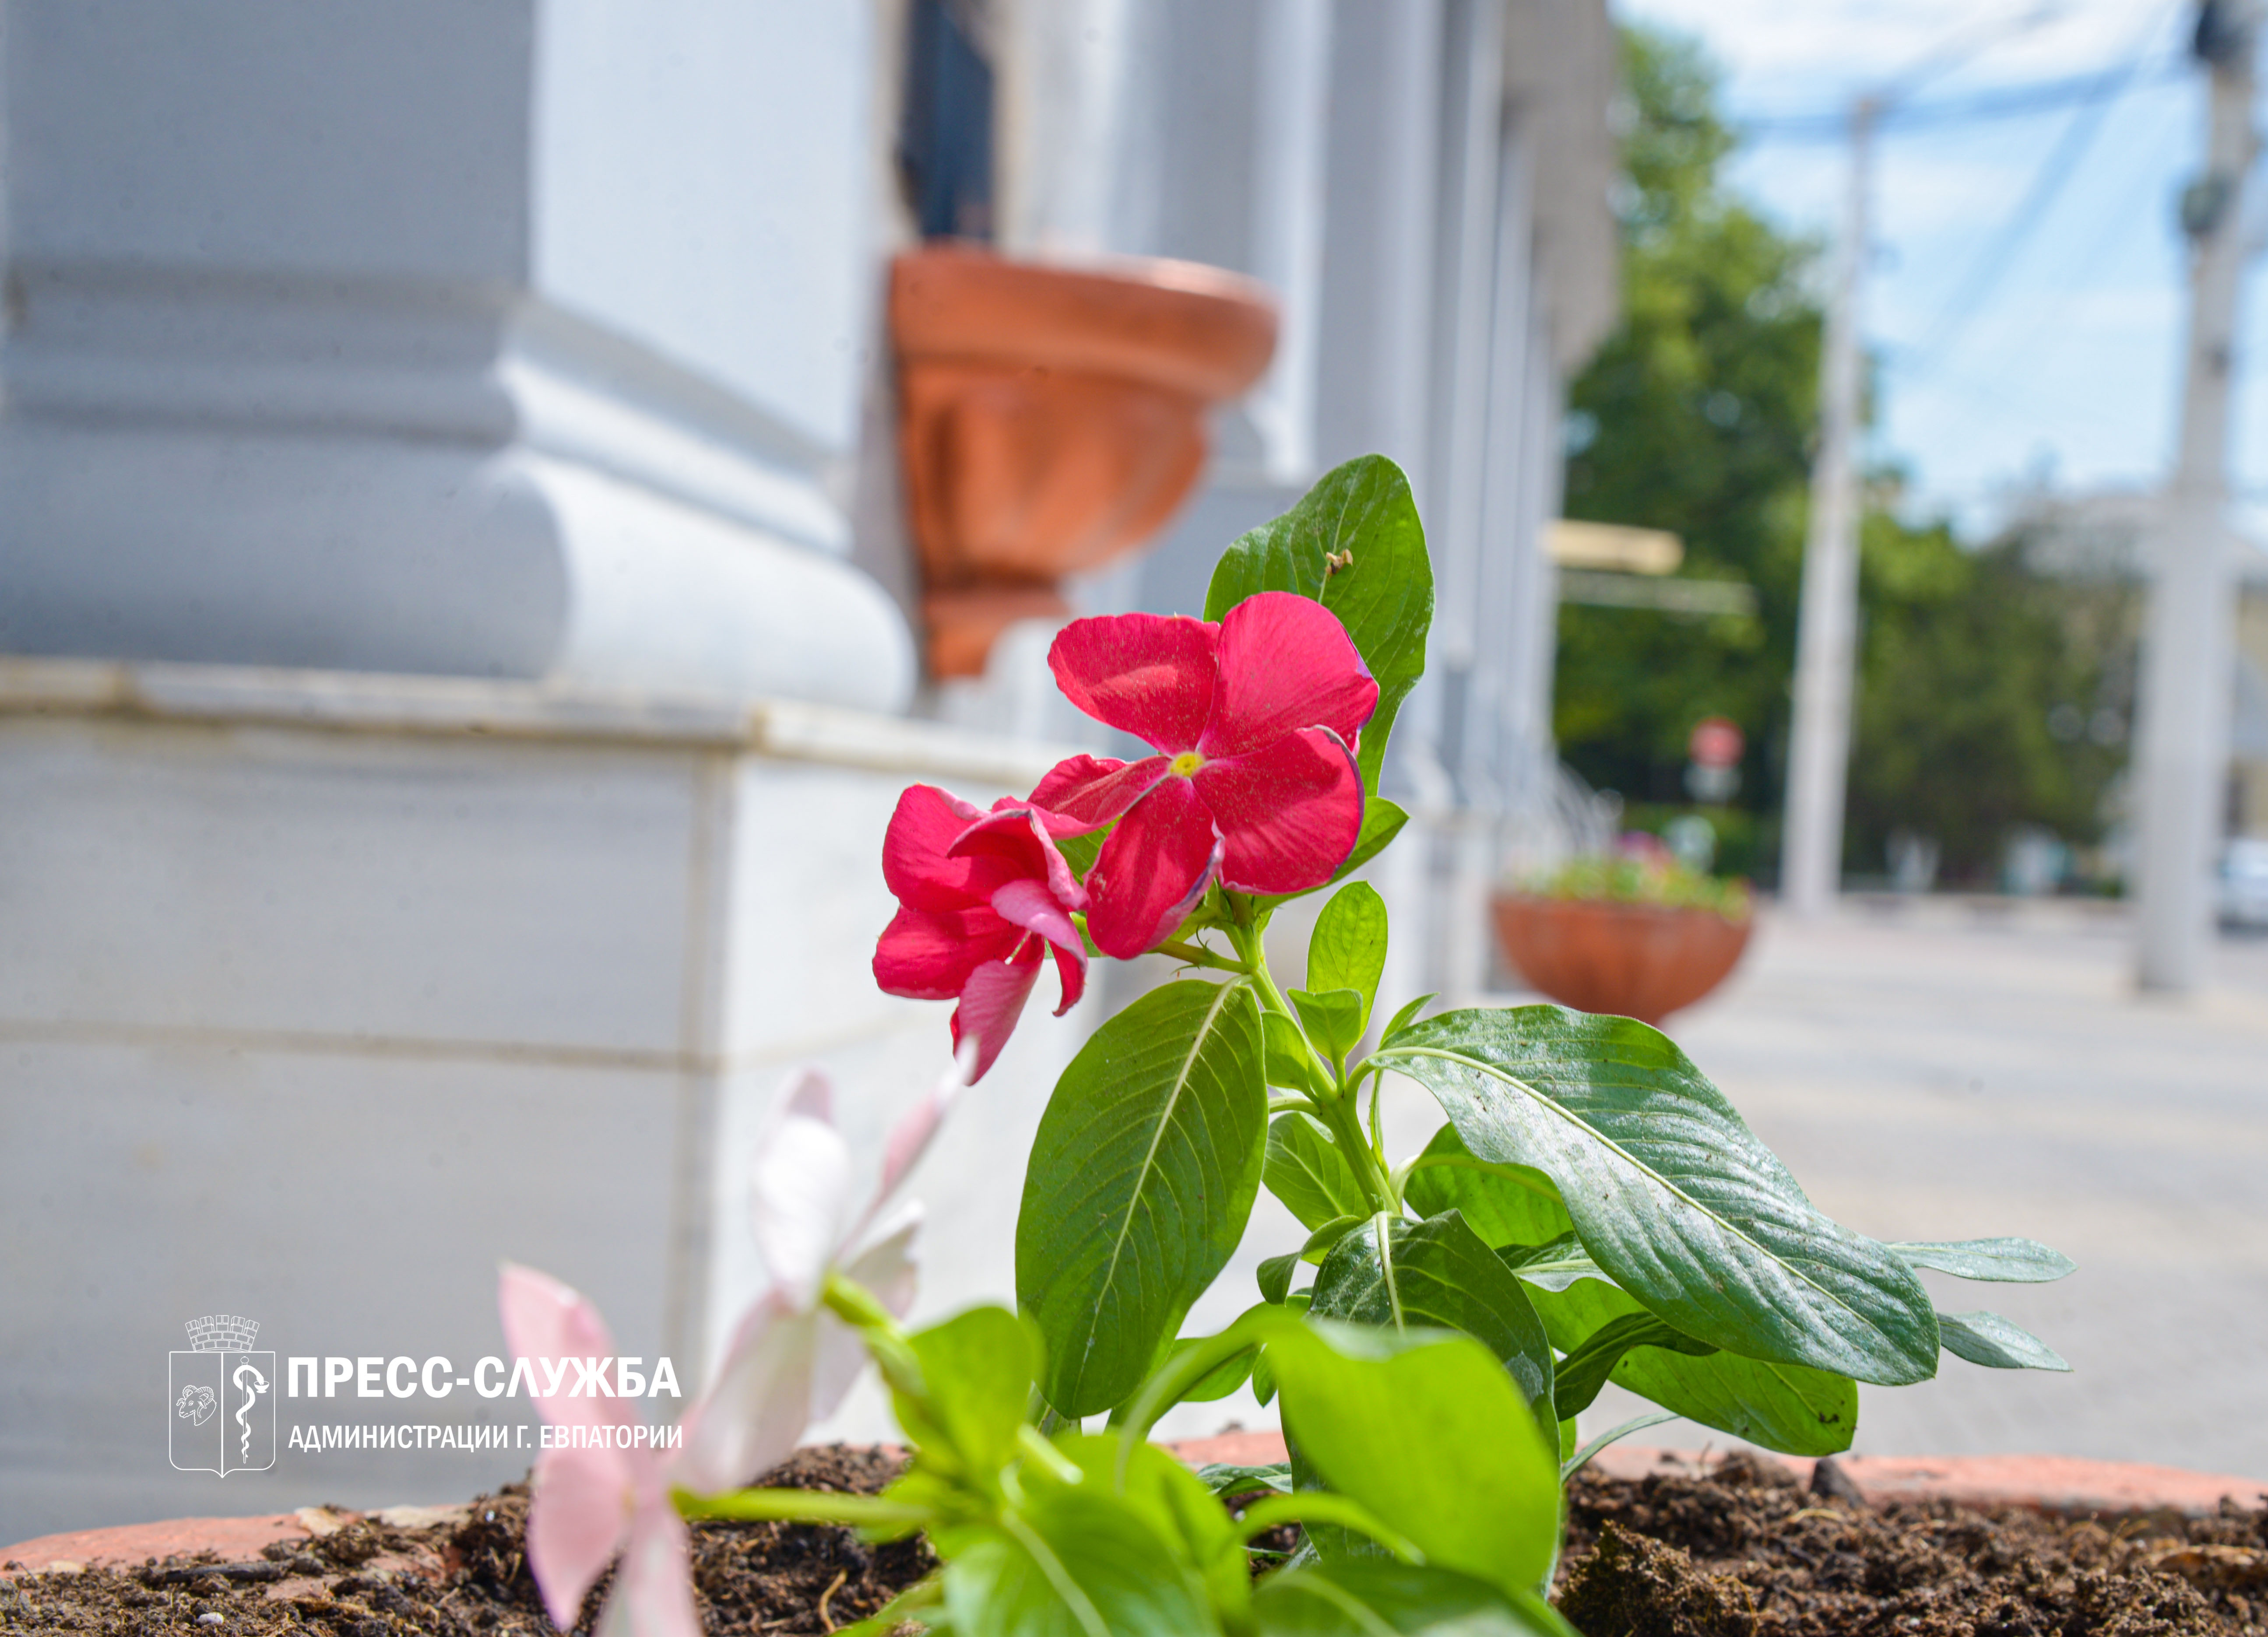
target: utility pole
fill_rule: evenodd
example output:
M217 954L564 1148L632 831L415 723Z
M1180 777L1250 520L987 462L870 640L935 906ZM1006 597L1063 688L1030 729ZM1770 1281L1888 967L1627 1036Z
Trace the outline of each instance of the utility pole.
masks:
M2258 146L2253 125L2255 4L2243 0L2205 0L2198 13L2194 52L2210 75L2205 172L2182 195L2182 221L2191 240L2190 306L2176 463L2161 503L2143 644L2139 751L2138 981L2143 989L2182 995L2198 989L2208 974L2213 908L2210 885L2228 770L2234 618L2229 539L2224 518L2232 378L2245 245L2239 201Z
M1861 402L1860 298L1868 250L1868 189L1874 129L1882 105L1874 95L1856 99L1850 114L1850 160L1844 227L1822 346L1820 443L1815 458L1800 595L1793 707L1780 873L1780 902L1794 915L1815 918L1832 909L1839 883L1857 617L1859 503L1856 447Z

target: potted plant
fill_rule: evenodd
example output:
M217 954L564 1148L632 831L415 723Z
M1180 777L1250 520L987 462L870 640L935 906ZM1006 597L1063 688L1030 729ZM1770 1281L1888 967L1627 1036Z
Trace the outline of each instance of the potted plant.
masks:
M1568 1530L1591 1527L1565 1485L1606 1443L1679 1414L1795 1456L1847 1450L1865 1383L1895 1387L1934 1376L1943 1352L1992 1369L2067 1369L2046 1346L1993 1313L1939 1311L1918 1271L2004 1282L2060 1278L2073 1265L2030 1240L1880 1241L1827 1218L1677 1045L1642 1022L1544 1005L1442 1011L1381 994L1389 919L1381 894L1349 874L1395 841L1406 816L1377 789L1388 734L1424 665L1432 578L1406 478L1375 457L1337 468L1289 513L1229 546L1199 619L1135 613L1071 622L1049 656L1068 699L1150 748L1130 762L1078 754L987 811L925 784L903 793L880 849L897 912L878 942L873 978L889 993L951 1002L955 1067L891 1127L870 1195L816 1073L793 1081L754 1155L754 1229L770 1277L694 1406L664 1426L615 1392L625 1364L595 1307L547 1275L507 1266L499 1298L517 1396L545 1419L519 1548L490 1558L561 1626L647 1637L700 1637L718 1522L840 1525L863 1537L796 1627L887 1637L906 1625L972 1637L1574 1636L1550 1598ZM1016 1299L909 1329L917 1222L899 1196L940 1122L979 1087L1048 967L1066 1010L1098 962L1160 954L1180 970L1103 1021L1057 1081L1025 1168L1015 1249ZM885 1485L809 1487L777 1464L869 1365L887 1386L907 1452ZM1192 1471L1146 1435L1175 1403L1220 1398L1247 1382L1283 1413L1288 1459ZM1224 1271L1265 1187L1300 1223L1257 1272L1256 1302L1220 1331L1183 1331L1193 1305ZM1378 1099L1389 1072L1429 1090L1444 1120L1417 1154L1388 1154ZM1271 972L1264 930L1278 907L1325 892L1299 987ZM329 1622L394 1606L369 1575L325 1582L302 1602ZM1578 1446L1576 1421L1611 1379L1660 1406ZM893 1547L910 1576L840 1621L828 1600ZM1594 1637L1622 1630L1611 1586L1591 1597ZM273 1562L221 1567L253 1581L301 1571ZM1719 1623L1645 1629L1754 1630L1746 1612Z
M1655 837L1641 833L1626 836L1615 854L1577 856L1528 886L1498 891L1491 901L1492 918L1504 957L1539 993L1582 1010L1629 1017L1652 1024L1705 996L1732 972L1747 947L1755 922L1748 884L1699 873L1681 863Z

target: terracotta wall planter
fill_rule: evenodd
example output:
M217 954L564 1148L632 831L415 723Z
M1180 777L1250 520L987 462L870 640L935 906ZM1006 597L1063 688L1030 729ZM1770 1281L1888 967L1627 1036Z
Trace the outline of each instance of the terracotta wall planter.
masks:
M1057 587L1064 576L1094 569L1147 540L1164 524L1199 477L1207 449L1204 415L1213 404L1239 396L1257 380L1273 352L1278 319L1263 286L1240 275L1192 264L1147 260L1075 269L1012 261L964 246L932 246L900 257L893 267L888 319L899 366L902 459L911 527L922 562L931 669L941 677L981 675L993 640L1013 620L1068 612Z
M1706 995L1732 972L1748 944L1754 920L1731 921L1709 911L1499 893L1491 900L1495 929L1506 958L1535 988L1552 999L1583 1010L1631 1017L1653 1024Z

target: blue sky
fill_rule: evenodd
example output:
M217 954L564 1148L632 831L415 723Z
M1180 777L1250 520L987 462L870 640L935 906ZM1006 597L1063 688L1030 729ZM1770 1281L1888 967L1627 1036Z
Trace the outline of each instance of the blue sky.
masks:
M1769 120L1841 109L1854 92L1950 50L1967 56L1911 95L1916 108L1962 100L1984 92L2056 82L2141 59L2126 89L2093 114L2070 102L2025 115L1889 131L1878 150L1874 195L1878 250L1867 290L1866 337L1888 370L1874 452L1910 468L1921 507L1952 510L1973 532L1988 528L2014 493L2045 481L2064 493L2152 487L2166 466L2172 442L2186 265L2173 206L2201 150L2202 87L2186 56L2192 11L2181 0L1620 0L1619 13L1698 35L1725 72L1726 103L1735 118ZM1735 184L1786 225L1823 234L1837 222L1845 167L1841 143L1757 136L1747 143L1732 172ZM2074 166L1977 301L1962 299L2076 119L2095 122ZM2268 486L2268 372L2241 364L2233 481ZM2259 337L2267 320L2256 278L2249 288L2244 337Z

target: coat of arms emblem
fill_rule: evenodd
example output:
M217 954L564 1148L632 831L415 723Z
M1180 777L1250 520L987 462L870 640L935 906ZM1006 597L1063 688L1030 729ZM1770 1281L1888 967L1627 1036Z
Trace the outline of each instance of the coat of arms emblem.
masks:
M259 1325L232 1315L201 1317L186 1324L193 1348L170 1354L168 1425L170 1464L178 1470L210 1472L217 1475L272 1468L276 1457L275 1405L276 1377L275 1353L254 1350Z

